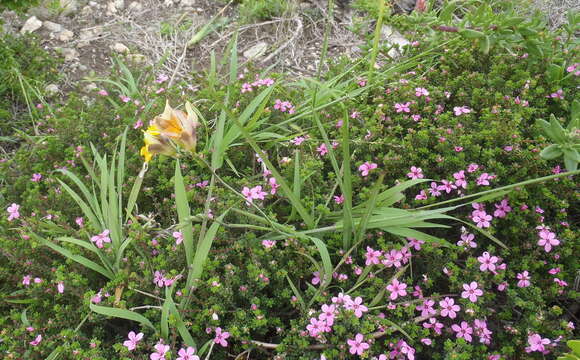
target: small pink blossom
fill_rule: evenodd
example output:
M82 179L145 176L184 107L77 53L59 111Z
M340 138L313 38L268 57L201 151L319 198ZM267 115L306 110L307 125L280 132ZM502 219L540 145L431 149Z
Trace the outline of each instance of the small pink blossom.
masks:
M420 179L424 178L424 174L422 173L422 169L414 166L412 166L409 173L407 173L407 177L408 177L412 179Z
M463 284L463 289L466 290L461 293L461 297L464 298L468 299L473 303L477 302L478 297L483 295L483 291L480 289L478 289L478 283L474 281L469 284Z
M499 260L499 258L495 256L491 256L488 252L484 252L481 256L476 259L481 263L480 267L480 271L484 271L488 270L489 271L494 272L496 268L496 264Z
M530 346L525 349L527 353L536 351L540 352L544 352L545 350L545 345L549 345L551 342L550 340L546 338L542 339L542 337L538 334L531 334L528 338L528 342Z
M462 107L454 107L453 109L455 116L459 116L463 114L467 114L471 112L472 111L469 107L465 106L460 106Z
M183 233L180 231L176 231L172 233L173 238L175 239L175 243L176 245L180 245L183 241Z
M365 265L368 266L374 264L380 264L380 260L379 257L381 256L382 252L378 250L375 250L370 247L367 246L366 251L367 249L365 256L366 260L365 261Z
M394 106L397 113L399 113L403 112L408 113L410 112L410 108L409 107L411 104L411 102L408 102L404 103L396 103Z
M31 181L34 182L40 182L41 178L42 180L42 175L38 173L34 173L32 176Z
M318 146L317 151L321 157L322 156L327 155L328 151L327 147L325 143L323 143Z
M352 354L362 355L370 346L368 343L364 342L364 336L359 333L355 335L355 339L349 339L348 338L347 343L350 347L349 352Z
M465 339L467 342L471 342L472 338L471 334L473 333L473 328L469 326L468 322L462 321L460 326L456 324L452 324L452 330L456 333L456 337Z
M42 340L42 335L38 334L40 335L37 335L35 339L32 341L28 343L33 346L38 346Z
M444 299L439 302L440 308L441 306L441 311L440 313L442 317L449 317L449 318L453 319L457 316L456 312L460 311L460 306L455 304L455 303L453 298L445 297Z
M397 279L393 279L393 280L386 288L390 293L391 291L390 298L391 300L395 300L400 296L404 296L408 295L406 290L407 286L405 283L400 283Z
M522 273L518 273L516 277L518 278L517 286L521 288L528 287L531 285L531 281L530 283L531 278L528 271L523 271Z
M165 355L169 352L171 346L160 343L159 343L154 346L155 350L155 352L151 354L150 355L150 360L160 360L165 359Z
M539 233L540 240L539 238L537 245L545 247L544 248L545 252L550 252L552 248L552 247L560 245L560 241L556 238L556 234L548 230L541 230Z
M7 208L7 212L9 213L8 219L6 220L11 221L14 219L18 219L20 216L19 210L21 206L15 203L13 203Z
M103 242L104 243L110 243L111 241L110 236L109 238L110 230L106 229L101 233L97 235L93 236L92 236L90 240L95 243L95 245L99 248L103 248L104 246Z
M215 334L214 343L219 344L223 347L227 347L229 343L225 340L230 337L230 333L226 331L221 331L223 330L219 327L218 326L215 330Z
M418 97L425 96L429 96L429 91L427 89L420 87L416 88L415 89L415 96Z
M343 203L344 201L344 195L341 194L340 196L334 196L333 198L336 204L340 204L339 205Z
M361 176L365 177L368 176L370 171L377 168L379 166L375 163L373 163L366 161L368 162L366 162L359 166L358 170L361 172Z
M355 316L358 318L362 317L363 313L368 311L368 309L365 305L361 305L363 301L361 297L356 297L354 300L349 298L350 299L345 299L345 309L354 311Z
M65 290L64 283L62 281L60 282L58 282L57 286L57 290L60 294L64 293L64 288Z
M133 331L132 331L128 333L128 340L124 341L123 345L130 351L134 350L137 347L139 340L140 342L144 335L143 333L139 333L137 334Z
M488 173L482 173L478 178L476 181L477 183L477 185L484 186L490 185L489 180L493 179L492 178Z
M512 211L512 209L509 205L507 199L503 199L500 203L496 203L495 205L496 209L494 212L494 216L500 218L504 218L508 213Z
M262 186L256 186L251 189L245 186L242 190L242 195L244 195L248 204L253 202L253 200L264 200L267 193L263 191L262 190Z
M175 360L200 360L199 356L195 355L195 349L192 347L189 347L185 348L181 348L178 352L179 357Z

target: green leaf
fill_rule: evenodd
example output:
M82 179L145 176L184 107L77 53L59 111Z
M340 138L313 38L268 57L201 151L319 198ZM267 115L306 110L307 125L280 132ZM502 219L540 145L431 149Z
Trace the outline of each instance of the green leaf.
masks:
M580 355L580 340L568 340L566 344L575 354Z
M439 19L443 22L445 23L449 23L452 19L453 14L456 8L456 3L455 1L451 1L446 4L441 11L439 15Z
M479 40L479 43L480 51L486 55L489 53L490 47L490 40L489 36L485 36Z
M49 247L64 256L88 268L97 272L110 279L114 279L114 274L109 270L94 262L80 255L76 255L69 251L69 250L55 244L33 233L31 233L32 236L44 245Z
M302 307L302 308L306 308L306 305L303 298L301 294L292 281L289 277L290 276L286 275L286 278L294 294L298 300Z
M553 160L560 157L563 154L560 148L560 144L552 144L541 151L540 154L541 157L547 160Z
M109 307L99 306L92 303L90 305L90 309L95 312L109 317L114 317L139 322L140 324L148 327L154 331L156 331L156 329L149 319L138 313L129 310Z
M462 29L457 32L460 34L460 35L468 39L478 39L486 37L484 36L486 35L482 32L476 30L468 29Z
M228 212L229 211L225 211L209 228L201 242L198 244L193 261L191 264L191 270L188 276L187 284L191 284L195 280L200 278L203 271L203 267L205 262L207 258L213 242L218 231L221 225L221 222Z
M182 229L183 238L183 242L185 250L187 264L191 264L193 260L194 249L193 234L193 229L191 223L191 214L183 177L181 172L180 161L177 159L175 169L174 184L175 200L179 223L185 225Z

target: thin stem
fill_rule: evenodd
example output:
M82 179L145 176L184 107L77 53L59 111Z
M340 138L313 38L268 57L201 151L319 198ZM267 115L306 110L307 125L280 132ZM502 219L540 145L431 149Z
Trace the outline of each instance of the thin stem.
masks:
M381 34L382 27L385 8L385 0L377 0L379 4L379 14L376 25L371 56L371 59L369 65L369 70L368 82L372 84L372 79L375 69L376 60L378 52L379 42Z

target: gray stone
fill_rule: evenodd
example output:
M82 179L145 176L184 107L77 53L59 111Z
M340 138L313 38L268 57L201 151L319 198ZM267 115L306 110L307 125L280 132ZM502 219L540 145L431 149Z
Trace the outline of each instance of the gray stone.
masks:
M388 25L383 25L381 32L381 36L389 45L393 45L395 46L388 51L388 55L394 58L401 55L401 51L398 49L411 43L405 38L395 29Z
M30 33L35 31L42 27L43 23L43 22L39 20L36 16L32 16L26 21L20 31L22 34L26 33Z
M76 0L60 0L60 12L62 16L67 16L71 15L77 11L79 6L78 1Z
M122 43L118 42L113 45L112 48L115 52L122 54L125 54L129 52L129 48Z
M63 26L60 24L49 21L44 21L43 23L43 27L49 31L54 32L60 32L63 30Z
M55 84L50 84L45 87L45 90L48 95L54 95L58 93L60 91L58 86Z
M269 45L265 42L261 41L244 51L243 56L249 59L253 58L257 58L263 55L266 51Z
M79 55L78 51L74 49L70 48L61 48L60 51L61 53L64 57L65 62L68 62L73 61L78 59Z
M70 41L74 36L74 34L72 31L64 29L64 30L60 32L57 34L57 38L59 41L66 42Z

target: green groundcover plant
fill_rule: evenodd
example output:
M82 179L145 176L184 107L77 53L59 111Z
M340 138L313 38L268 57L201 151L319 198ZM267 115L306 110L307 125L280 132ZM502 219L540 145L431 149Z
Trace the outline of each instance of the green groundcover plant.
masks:
M573 149L577 149L578 48L575 17L559 33L544 31L540 45L524 34L523 24L500 20L515 15L500 3L473 2L461 7L434 9L394 20L412 41L402 49L403 57L386 65L376 65L390 46L372 40L362 60L336 59L323 76L298 80L257 68L238 69L236 35L221 60L214 57L209 72L167 89L169 76L154 69L132 69L118 60L113 75L88 96L75 95L48 105L32 92L34 130L17 132L16 150L1 157L1 198L5 211L0 219L0 350L6 359L359 359L551 359L570 351L565 341L577 338L578 268L578 204ZM485 27L494 11L502 29ZM479 31L490 37L488 47L482 37L459 29ZM554 156L549 148L567 149ZM529 21L541 29L538 16Z

